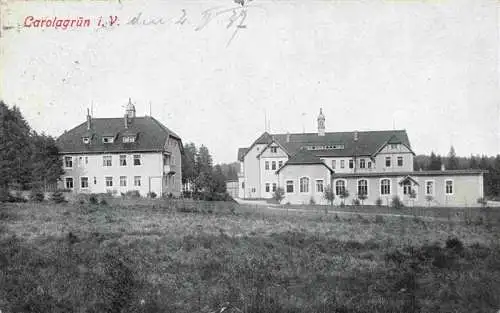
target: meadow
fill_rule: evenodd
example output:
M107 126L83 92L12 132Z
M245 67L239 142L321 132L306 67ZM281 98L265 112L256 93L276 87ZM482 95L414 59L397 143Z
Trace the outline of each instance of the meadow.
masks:
M259 210L231 203L191 203L160 200L131 200L111 199L102 204L93 204L86 201L58 204L48 202L0 204L0 309L2 313L19 312L321 312L497 312L500 308L500 221L496 218L463 220L352 214L327 214L321 209L285 214L281 211Z

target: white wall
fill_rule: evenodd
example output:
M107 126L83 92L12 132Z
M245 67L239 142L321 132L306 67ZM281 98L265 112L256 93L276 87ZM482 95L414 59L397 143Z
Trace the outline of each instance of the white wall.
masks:
M279 174L279 186L285 189L285 197L281 203L302 204L309 204L311 199L314 199L316 204L327 204L327 202L324 198L324 193L316 191L316 180L323 180L324 190L330 183L331 173L324 165L313 164L311 165L288 165L281 170ZM300 177L309 177L309 188L308 192L300 192ZM286 193L286 180L294 180L294 193Z

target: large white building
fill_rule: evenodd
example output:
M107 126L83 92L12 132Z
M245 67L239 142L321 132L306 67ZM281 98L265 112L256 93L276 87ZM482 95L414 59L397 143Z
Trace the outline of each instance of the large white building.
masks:
M483 198L483 172L479 170L463 170L415 171L413 167L414 154L405 130L334 132L325 132L325 115L320 111L317 121L318 133L274 134L264 133L247 148L239 148L238 159L241 163L239 178L239 197L249 199L272 198L274 192L279 186L285 190L285 197L282 203L301 204L311 203L326 204L323 193L327 187L331 187L336 195L335 203L341 202L340 196L346 189L350 195L343 201L350 202L361 194L365 195L364 204L374 204L379 199L385 204L390 204L392 198L396 195L406 204L444 206L476 206L478 198Z
M76 193L100 193L111 192L117 194L138 190L144 197L150 192L155 192L158 196L167 195L179 196L181 192L182 177L181 166L181 155L182 145L181 138L154 118L150 116L136 117L135 107L129 99L124 117L120 118L94 118L87 114L87 121L66 132L58 138L57 142L63 162L65 173L62 178L60 187L71 190Z

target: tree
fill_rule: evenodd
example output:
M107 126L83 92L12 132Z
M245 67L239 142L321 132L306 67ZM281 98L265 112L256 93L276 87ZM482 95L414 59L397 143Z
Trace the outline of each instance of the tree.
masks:
M284 189L282 187L278 187L275 191L273 195L273 197L279 204L284 199L285 193Z
M471 155L468 166L471 169L477 169L479 168L479 164L475 156L473 155Z
M367 198L367 194L363 191L361 189L359 193L358 193L357 197L361 203L361 205L364 205L364 200L368 199Z
M432 170L440 170L442 165L441 156L434 154L434 152L431 152L430 159L429 169Z
M57 181L64 173L62 166L62 161L59 156L59 151L55 139L42 133L41 136L34 131L31 137L32 138L31 168L32 169L31 176L31 187L34 189L40 189L42 186L45 187L49 184L55 184Z
M447 165L447 169L451 170L455 170L459 168L458 160L456 156L455 150L453 146L451 146L448 155Z
M186 143L184 146L184 152L182 155L182 163L181 161L182 169L182 183L184 184L188 183L193 184L193 183L197 176L195 169L196 157L197 153L197 149L194 143Z
M339 196L342 200L342 206L346 205L345 204L345 199L349 197L349 191L347 189L343 189Z
M225 193L226 191L226 178L222 172L221 166L220 165L216 165L213 170L212 177L211 191L214 192L221 193Z
M323 195L326 200L330 202L330 206L331 204L333 207L333 203L335 198L335 194L332 186L331 185L327 185L325 188L324 193Z

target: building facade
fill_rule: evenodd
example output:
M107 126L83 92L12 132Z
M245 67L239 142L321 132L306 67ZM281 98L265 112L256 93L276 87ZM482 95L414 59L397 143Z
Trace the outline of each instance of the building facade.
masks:
M181 162L182 142L180 137L151 116L136 117L135 107L129 98L124 118L94 118L87 114L87 121L64 133L57 140L65 172L59 187L70 190L76 193L103 193L110 192L117 195L131 191L138 191L143 197L154 191L158 196L167 195L180 196L182 181Z
M328 202L324 196L325 190L330 187L335 195L335 203L349 203L356 199L366 204L374 204L378 202L389 205L395 195L407 205L460 206L476 206L478 198L483 198L483 172L479 170L450 170L432 171L415 171L413 167L414 154L405 130L330 132L325 132L325 117L320 109L317 121L318 133L278 134L264 133L248 147L238 149L238 159L241 164L238 185L238 197L248 199L270 199L277 188L283 188L285 192L283 203L300 204L315 203L324 205Z

